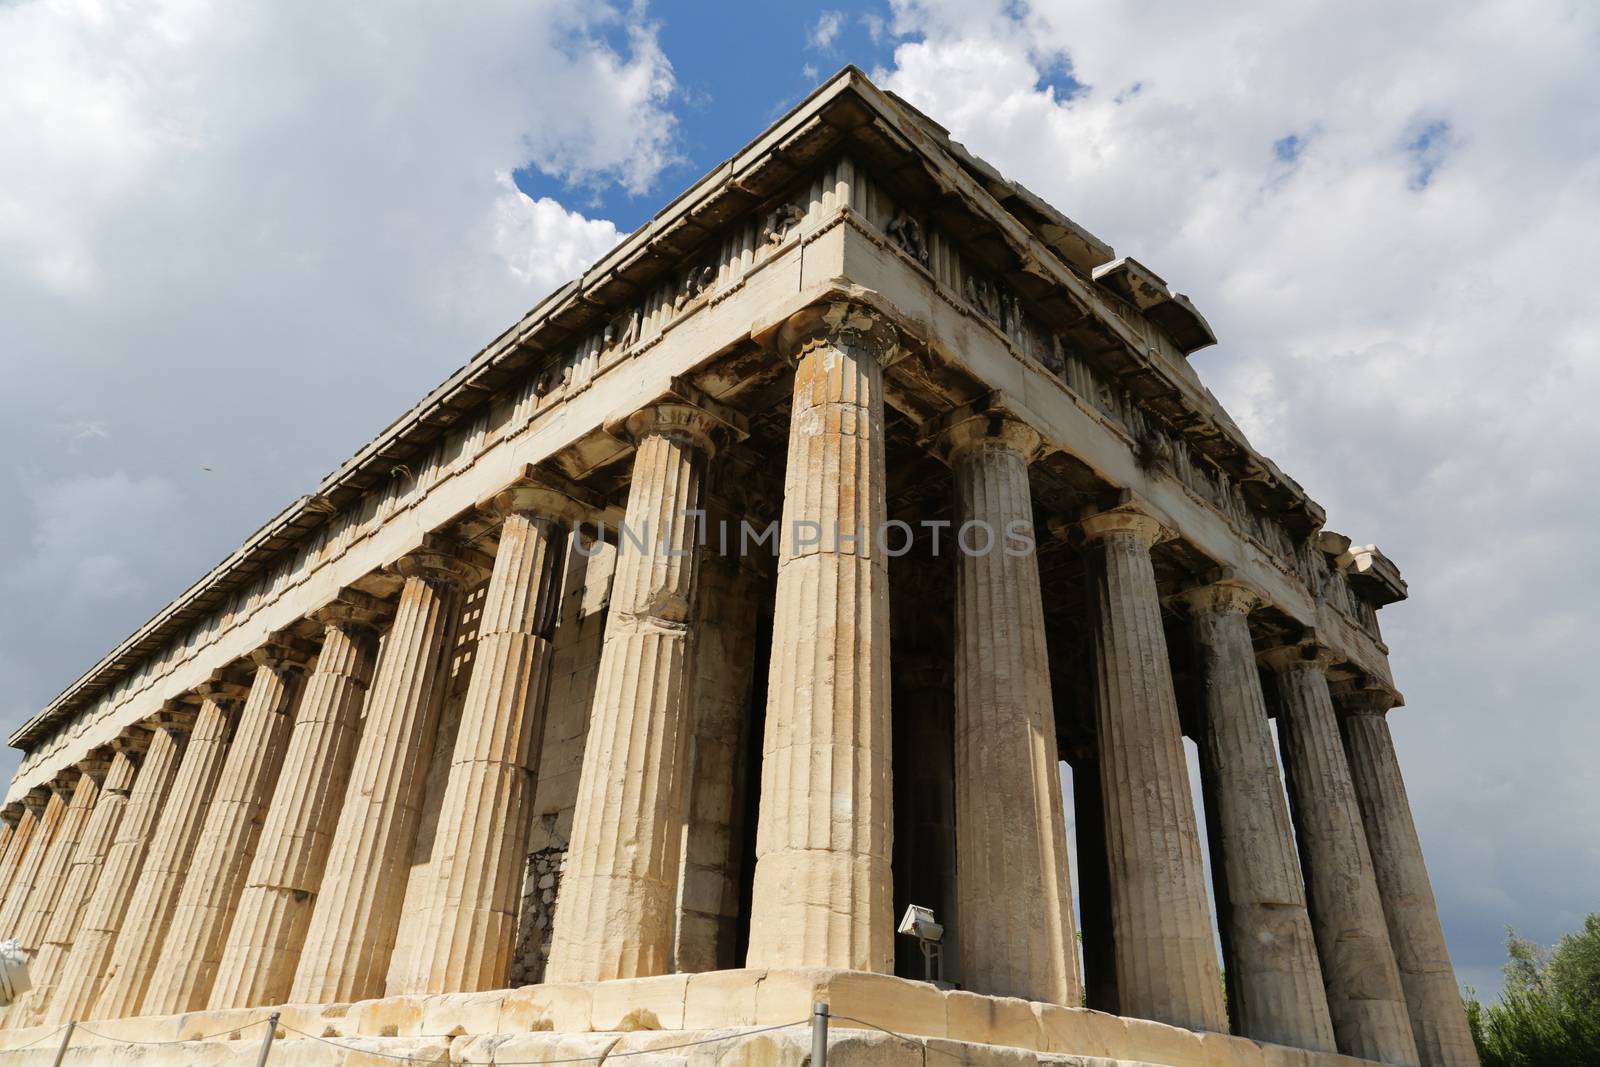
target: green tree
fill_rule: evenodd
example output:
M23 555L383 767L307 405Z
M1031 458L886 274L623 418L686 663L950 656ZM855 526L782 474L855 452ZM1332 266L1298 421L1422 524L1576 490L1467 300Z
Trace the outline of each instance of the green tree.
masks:
M1600 1067L1600 913L1589 914L1579 932L1565 935L1551 949L1545 949L1508 928L1504 991L1498 1004L1482 1005L1469 988L1464 1003L1483 1067Z

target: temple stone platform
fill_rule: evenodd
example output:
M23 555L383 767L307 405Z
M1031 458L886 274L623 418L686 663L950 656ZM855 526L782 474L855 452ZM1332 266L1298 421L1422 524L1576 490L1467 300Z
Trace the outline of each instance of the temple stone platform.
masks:
M942 1063L995 1067L1137 1067L1358 1067L1371 1061L1312 1052L1084 1009L938 989L932 985L873 973L819 969L769 970L743 969L590 983L547 984L481 993L397 996L346 1004L283 1006L268 1060L270 1067L364 1067L402 1062L454 1065L604 1063L798 1067L811 1062L813 1003L830 1004L829 1064L833 1067L934 1067ZM63 1065L106 1067L242 1067L258 1063L269 1009L238 1009L88 1022L76 1029ZM30 1066L54 1064L60 1028L36 1027L7 1031L7 1050L6 1063Z

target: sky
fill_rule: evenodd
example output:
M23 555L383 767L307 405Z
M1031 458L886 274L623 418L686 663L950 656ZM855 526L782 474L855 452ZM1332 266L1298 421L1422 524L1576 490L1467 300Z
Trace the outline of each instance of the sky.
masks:
M373 7L286 2L11 0L0 4L0 674L0 723L9 731L511 322L848 61L916 104L976 152L1196 300L1222 341L1192 361L1246 433L1327 508L1329 527L1378 545L1402 567L1414 596L1381 612L1397 681L1408 699L1392 725L1459 979L1497 992L1505 926L1547 943L1600 907L1600 725L1591 662L1597 586L1600 306L1587 288L1600 273L1600 6L1553 0L1221 3L917 0L840 4L409 2Z

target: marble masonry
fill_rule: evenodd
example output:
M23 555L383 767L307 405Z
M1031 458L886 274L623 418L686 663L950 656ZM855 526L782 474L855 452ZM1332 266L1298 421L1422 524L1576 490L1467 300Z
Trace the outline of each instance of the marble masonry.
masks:
M1377 611L1407 595L1398 570L1379 550L1327 529L1320 506L1246 440L1198 377L1213 332L1190 300L956 143L936 124L849 67L522 319L82 676L9 738L24 753L0 825L0 937L20 939L34 984L0 1019L0 1049L47 1064L73 1022L65 1064L252 1064L268 1012L280 1013L270 1063L539 1063L621 1054L659 1064L809 1064L812 1002L830 1003L835 1063L931 1065L935 1048L971 1064L1476 1065L1387 718L1401 705ZM926 982L922 951L896 921L914 903L943 924L943 983Z

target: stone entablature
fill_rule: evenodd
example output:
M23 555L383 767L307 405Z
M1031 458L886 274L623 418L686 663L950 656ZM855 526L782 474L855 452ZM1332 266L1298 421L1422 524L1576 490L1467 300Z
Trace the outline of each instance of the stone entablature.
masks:
M848 70L508 333L24 727L0 845L1 907L41 972L6 1024L487 990L641 979L663 989L743 963L775 976L810 966L908 974L892 919L908 903L933 893L951 933L954 973L976 993L1109 1008L1125 1016L1428 1067L1470 1063L1431 893L1382 716L1398 702L1375 612L1406 589L1382 553L1321 528L1322 510L1247 444L1186 361L1213 337L1192 303L951 143L938 128ZM1083 965L1078 964L1059 772L1071 762L1083 877ZM935 548L951 525L1025 533L1021 558ZM1201 745L1205 814L1191 802L1184 737ZM1208 891L1215 896L1233 1002L1224 1006ZM963 996L912 985L934 1016ZM920 839L916 873L895 840L901 821ZM1200 819L1212 825L1214 885L1200 862ZM746 526L767 532L767 552L744 557ZM877 538L895 522L912 535L899 552Z

